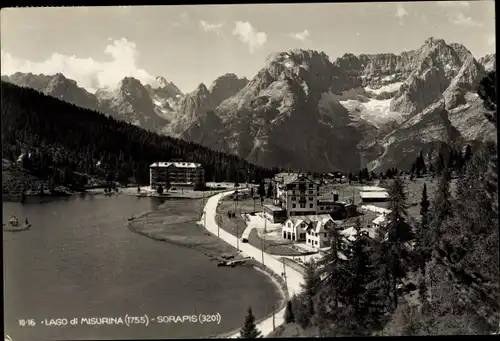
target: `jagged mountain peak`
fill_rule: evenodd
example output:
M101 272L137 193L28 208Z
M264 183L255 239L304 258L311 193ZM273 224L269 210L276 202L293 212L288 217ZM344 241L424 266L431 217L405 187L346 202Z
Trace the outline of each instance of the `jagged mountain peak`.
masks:
M424 43L426 45L446 45L446 43L444 39L440 38L432 37L430 37L426 39Z
M210 92L204 83L200 83L195 90L190 93L189 95L191 96L195 96L206 95L210 94Z
M154 90L163 90L170 97L174 97L177 95L181 95L182 91L172 82L168 81L162 76L157 76L152 81L147 84L146 85L147 88L150 88Z
M137 79L136 78L127 76L128 77L124 77L119 83L118 87L122 88L127 87L141 87L143 86L141 82Z
M496 54L495 53L489 54L488 54L482 57L477 61L482 65L486 72L490 72L491 71L496 70Z

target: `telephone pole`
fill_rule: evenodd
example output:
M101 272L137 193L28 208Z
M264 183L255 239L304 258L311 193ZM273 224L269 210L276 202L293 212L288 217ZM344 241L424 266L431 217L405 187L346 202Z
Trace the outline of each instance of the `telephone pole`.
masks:
M237 244L237 248L239 252L239 235L238 237L239 233L239 226L237 220L236 222L237 234L236 233Z
M275 304L273 304L273 316L272 314L273 318L273 332L275 329Z
M264 247L263 238L261 238L261 247L262 261L263 266L264 264Z
M284 259L282 256L283 268L284 272L283 270L284 275L285 285L288 289L287 282L286 268L285 264Z

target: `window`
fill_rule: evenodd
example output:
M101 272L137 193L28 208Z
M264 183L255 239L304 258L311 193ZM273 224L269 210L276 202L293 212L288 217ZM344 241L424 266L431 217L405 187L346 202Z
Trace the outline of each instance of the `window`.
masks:
M294 191L293 189L292 194L295 194L295 190Z
M292 204L292 208L296 208L296 204Z
M314 244L317 245L318 245L318 241L314 241Z
M313 188L313 184L309 184L309 188Z
M309 201L313 201L313 197L309 197L308 199Z
M300 206L300 208L305 208L305 204L301 203Z
M293 195L291 199L293 200L291 201L296 201L296 197L294 196Z
M304 239L305 237L305 233L301 233L300 235L300 239Z
M309 194L313 194L313 191L311 190L310 189Z
M313 208L313 204L310 204L309 207L312 208Z
M326 209L322 206L319 208L322 210Z

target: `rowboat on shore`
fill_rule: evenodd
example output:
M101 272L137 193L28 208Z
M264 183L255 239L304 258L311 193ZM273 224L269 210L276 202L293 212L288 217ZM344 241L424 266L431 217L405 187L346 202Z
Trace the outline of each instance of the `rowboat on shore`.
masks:
M12 216L9 221L9 225L15 227L19 225L19 222L16 216Z
M15 225L11 225L10 223L8 224L3 224L3 230L7 232L15 232L29 230L31 226L31 224Z

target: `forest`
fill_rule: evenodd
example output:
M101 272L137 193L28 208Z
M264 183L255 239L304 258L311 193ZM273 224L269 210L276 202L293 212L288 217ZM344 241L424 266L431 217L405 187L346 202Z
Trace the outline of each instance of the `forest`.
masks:
M32 174L43 179L53 179L60 184L70 184L84 179L76 174L82 173L98 178L122 183L133 182L140 184L149 184L149 165L154 162L178 160L201 163L205 170L205 181L257 182L279 171L278 169L266 169L247 162L233 155L224 154L193 143L149 132L133 125L118 121L100 113L78 107L43 94L35 90L21 87L2 81L1 85L2 135L2 157L15 162L23 154L22 166Z
M419 154L411 172L420 173L431 167L438 168L434 180L438 182L437 191L429 198L426 184L422 184L422 196L420 204L420 216L415 226L408 226L408 193L400 174L395 174L389 189L389 212L386 225L375 238L363 231L358 220L354 239L348 240L339 229L331 232L331 247L323 258L306 266L303 291L293 296L288 303L285 316L286 324L282 326L281 333L289 326L290 330L299 327L303 336L337 337L344 336L488 335L500 333L500 284L498 202L498 172L497 141L486 141L477 151L467 148L462 156L451 153L439 156L434 165L427 164ZM496 106L496 72L491 72L479 85L478 94L484 101L485 115L498 132ZM456 191L449 190L452 171L457 177Z

